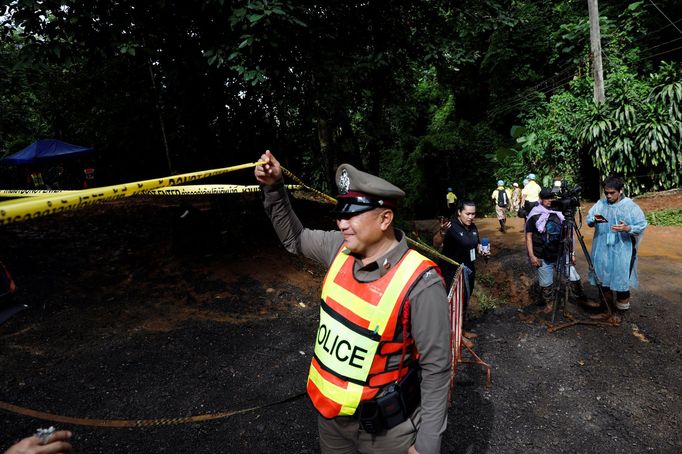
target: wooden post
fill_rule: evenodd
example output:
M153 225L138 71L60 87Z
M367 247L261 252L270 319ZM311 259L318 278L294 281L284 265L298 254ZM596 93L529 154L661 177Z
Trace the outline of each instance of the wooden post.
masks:
M587 0L589 13L590 31L591 55L592 73L594 81L594 101L599 104L605 101L602 60L599 17L598 4L598 0Z

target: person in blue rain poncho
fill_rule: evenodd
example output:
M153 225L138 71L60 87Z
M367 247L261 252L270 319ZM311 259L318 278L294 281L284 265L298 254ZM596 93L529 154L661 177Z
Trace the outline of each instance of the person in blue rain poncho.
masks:
M586 220L588 226L595 228L591 254L596 274L602 285L607 304L614 308L610 321L619 325L630 306L630 288L638 288L637 265L637 252L644 230L648 224L641 208L623 193L624 183L621 177L610 176L602 184L606 198L600 200L589 210ZM599 314L592 317L596 319L607 319L609 314ZM613 300L615 292L615 303Z

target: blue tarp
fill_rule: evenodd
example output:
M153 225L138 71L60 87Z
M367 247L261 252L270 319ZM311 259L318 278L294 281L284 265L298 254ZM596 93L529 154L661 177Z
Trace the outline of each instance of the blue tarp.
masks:
M22 150L4 158L0 159L0 164L9 165L39 164L47 162L54 161L64 158L74 157L92 152L94 148L78 146L55 140L38 140Z

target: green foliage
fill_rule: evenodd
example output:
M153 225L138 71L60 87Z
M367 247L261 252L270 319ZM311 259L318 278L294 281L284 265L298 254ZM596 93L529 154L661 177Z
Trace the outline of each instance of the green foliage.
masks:
M588 35L584 0L558 2L489 0L382 2L264 0L150 1L31 0L10 2L3 11L0 50L0 154L14 151L38 138L48 136L94 146L106 160L113 180L168 173L166 149L176 172L249 161L270 147L286 166L315 186L332 193L334 168L341 162L349 162L386 177L407 190L406 214L429 217L443 213L445 188L453 186L459 198L473 198L484 212L497 179L520 182L529 171L546 177L558 174L580 181L594 159L614 165L611 148L619 150L629 175L647 175L642 183L650 188L671 185L675 177L654 181L666 163L679 171L679 151L680 71L674 66L658 68L659 59L641 55L639 47L650 32L668 24L645 10L643 2L615 2L605 5L602 20L607 69L607 94L619 97L598 108L591 106L591 82L586 76ZM589 120L591 140L579 141Z
M474 289L474 293L477 303L475 307L478 311L483 313L494 310L496 308L506 304L506 300L495 297L490 293L491 289L495 287L495 278L493 274L489 272L477 274L476 279L478 286Z
M41 91L39 87L32 86L29 69L20 64L20 53L18 48L20 41L17 36L10 36L7 41L3 41L0 46L0 157L17 151L31 143L34 137L46 134L49 130L48 119L44 117L41 111L41 101L45 93Z
M257 0L248 0L244 6L233 9L229 18L230 27L238 37L238 43L235 48L234 44L226 46L212 47L203 52L208 64L220 67L226 65L242 77L244 81L254 85L260 84L266 80L267 74L266 68L255 62L253 56L257 55L261 57L271 53L273 49L279 47L278 43L287 39L285 34L308 25L297 17L299 13L293 5L286 2L274 0L265 1Z
M667 209L665 210L660 210L646 213L646 218L650 225L661 226L671 226L682 227L682 209Z
M582 141L593 151L593 162L603 175L617 173L624 177L631 193L636 195L647 190L660 190L678 187L680 183L680 164L682 160L682 114L682 66L670 63L662 65L660 70L646 79L638 79L623 66L606 79L606 89L611 95L607 103L593 106L581 136Z
M541 178L546 177L562 176L567 181L576 182L580 180L581 160L581 149L577 146L579 128L587 114L589 106L584 100L587 95L588 88L583 81L578 80L570 85L570 90L560 92L552 97L548 102L540 103L532 113L526 117L525 134L516 139L518 153L514 161L515 166L507 164L505 168L515 180L520 180L530 170Z
M476 298L477 303L475 307L480 312L484 313L495 309L506 304L506 301L500 298L497 298L490 294L488 290L476 287L474 291Z
M560 88L547 100L540 94L534 104L522 106L521 118L526 128L525 134L517 139L514 147L519 153L514 162L522 161L524 169L530 169L546 178L555 175L562 176L570 182L584 184L585 179L596 179L612 173L623 175L632 194L638 194L645 190L658 190L678 186L680 170L682 126L680 91L682 72L679 65L663 63L659 68L652 68L649 61L644 68L650 69L650 75L643 75L632 69L634 65L641 66L641 50L637 47L638 35L646 35L645 21L648 17L641 2L607 5L600 18L603 45L606 54L605 67L606 103L599 105L592 102L592 80L581 76L585 56L589 50L589 26L586 15L578 15L561 24L552 36L557 51L556 58L571 58L579 71L571 82ZM515 174L511 163L503 163L501 171Z
M495 284L495 278L493 274L489 272L485 273L482 273L477 276L477 279L480 284L487 288L492 288Z
M436 78L434 69L422 74L413 97L407 99L405 107L389 111L389 122L391 126L391 135L397 138L396 145L382 154L381 165L382 175L406 191L405 217L429 218L446 212L445 195L447 187L453 187L459 199L472 198L482 210L490 205L488 198L494 184L493 174L496 163L489 150L498 148L502 142L500 136L486 124L476 124L458 117L457 113L456 96Z

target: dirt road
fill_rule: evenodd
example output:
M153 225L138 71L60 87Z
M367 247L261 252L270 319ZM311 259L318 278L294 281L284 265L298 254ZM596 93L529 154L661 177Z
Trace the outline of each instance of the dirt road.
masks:
M13 273L19 287L14 301L32 306L0 326L0 401L57 415L104 420L129 420L186 417L262 407L226 418L128 428L96 427L46 421L0 409L0 448L45 426L73 429L78 453L318 452L315 414L303 393L316 325L320 282L324 271L314 264L287 254L278 244L257 200L246 197L238 202L215 199L191 199L199 211L193 222L179 222L178 199L162 203L146 197L131 203L117 203L12 226L0 231L0 256ZM496 255L480 270L492 293L508 303L472 319L479 336L475 350L493 366L493 386L486 389L483 371L471 366L461 367L442 451L456 453L583 453L680 452L681 358L679 343L681 313L682 228L649 228L642 243L640 267L641 288L633 292L633 310L621 328L577 326L550 334L530 304L529 289L533 278L523 255L519 220L506 235L495 231L492 220L479 219L479 228L489 235ZM306 202L297 202L297 208L319 222L320 211Z
M520 452L563 452L567 453L608 452L681 452L682 440L677 430L681 406L679 369L682 364L678 341L682 316L682 228L648 228L640 252L640 288L633 291L633 307L625 324L618 328L576 326L550 334L531 302L528 286L533 277L521 248L522 222L518 219L512 220L512 228L505 234L496 231L497 223L493 218L476 221L482 234L487 234L498 247L498 255L487 264L496 284L489 291L509 302L509 306L479 316L475 321L475 330L483 334L478 340L477 351L494 366L493 388L481 388L481 376L469 367L457 379L462 382L457 396L461 410L449 422L465 430L450 439L452 452L493 453ZM578 269L582 276L587 276L586 260L579 260ZM588 248L591 243L592 229L583 230ZM572 305L571 310L577 317L584 318L588 315ZM587 294L597 299L596 289L587 286Z

